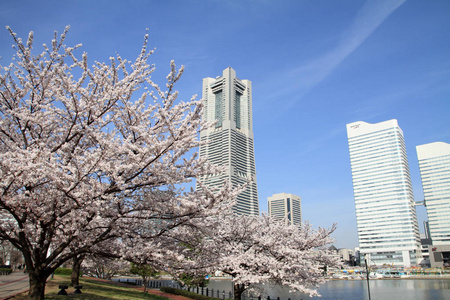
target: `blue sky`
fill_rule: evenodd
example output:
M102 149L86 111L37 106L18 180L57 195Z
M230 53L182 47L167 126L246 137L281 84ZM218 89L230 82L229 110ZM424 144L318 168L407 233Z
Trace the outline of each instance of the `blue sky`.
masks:
M71 26L66 44L71 46L80 43L88 54L89 62L106 61L117 52L123 57L133 60L139 52L145 32L149 27L150 45L157 49L151 59L157 68L155 77L160 84L168 72L170 59L187 68L178 88L183 98L188 99L194 94L201 96L202 78L219 76L228 65L235 69L238 77L253 81L253 108L256 162L260 209L267 212L267 197L280 191L302 196L303 219L309 219L313 226L327 227L337 221L338 229L334 235L338 247L354 247L358 245L351 175L345 124L357 121L375 123L395 118L404 132L416 201L424 200L415 146L436 141L450 142L450 0L388 0L384 1L342 0L285 0L281 1L249 0L89 1L12 1L0 0L0 55L5 65L12 56L11 39L5 28L7 24L25 40L29 31L35 31L35 46L50 42L54 29L61 33L66 25ZM418 207L419 227L426 218L425 208Z

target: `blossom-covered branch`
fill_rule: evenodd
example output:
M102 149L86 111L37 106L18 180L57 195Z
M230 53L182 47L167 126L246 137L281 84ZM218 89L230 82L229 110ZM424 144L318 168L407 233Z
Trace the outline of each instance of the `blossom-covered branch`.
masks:
M332 241L330 235L336 229L335 224L329 229L319 228L314 230L308 222L303 223L301 228L294 225L289 225L265 215L259 216L247 216L230 213L207 219L208 228L203 228L203 236L198 235L196 240L192 239L186 255L193 261L194 269L200 274L206 270L210 273L219 270L233 277L235 300L240 299L242 293L253 286L263 283L274 283L288 287L293 291L300 291L311 295L317 295L317 286L325 281L323 275L323 266L338 266L340 263L337 258L333 257L326 248Z
M9 28L17 54L9 65L0 67L0 217L0 240L7 240L23 253L30 278L30 298L43 299L45 280L56 268L66 261L79 255L98 251L115 257L129 253L135 242L141 242L142 251L159 248L158 239L180 226L197 226L194 221L214 213L221 202L234 196L230 188L220 198L204 189L197 191L184 189L184 184L199 176L219 172L220 168L209 165L205 159L198 158L195 149L199 146L198 131L209 125L201 121L202 102L193 98L188 101L179 100L175 87L183 71L172 62L165 89L160 88L150 77L155 69L148 61L153 51L148 50L148 34L144 40L144 44L135 61L131 62L118 55L110 58L109 63L96 62L90 68L86 52L77 58L76 51L82 46L69 47L64 44L69 27L58 37L56 32L50 46L44 45L42 53L34 54L32 32L25 43ZM105 245L115 245L110 251Z

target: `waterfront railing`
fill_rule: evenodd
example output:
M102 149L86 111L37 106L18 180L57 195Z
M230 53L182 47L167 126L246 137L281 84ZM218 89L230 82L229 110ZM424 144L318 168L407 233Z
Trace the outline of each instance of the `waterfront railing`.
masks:
M228 299L234 299L233 291L230 291L205 287L189 287L180 285L177 281L169 280L151 280L147 282L147 287L153 289L159 289L162 287L169 287L184 290L208 297L225 300ZM257 296L250 293L243 293L241 299L242 300L280 300L280 297L272 298L271 299L269 295L264 297L260 295ZM127 279L123 278L116 281L120 282L142 286L143 286L143 281L140 279ZM286 299L291 300L291 298Z

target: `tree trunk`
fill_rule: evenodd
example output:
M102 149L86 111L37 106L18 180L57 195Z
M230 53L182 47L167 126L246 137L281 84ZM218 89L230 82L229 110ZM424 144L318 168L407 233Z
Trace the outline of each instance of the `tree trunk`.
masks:
M241 300L242 293L246 290L246 286L243 284L234 284L234 300Z
M29 292L29 299L32 300L44 300L45 288L47 276L38 271L32 271L28 270L29 274L29 283L30 287Z
M144 289L144 293L148 292L147 291L148 276L147 278L147 276L142 276L143 280Z
M79 279L81 267L82 262L84 258L84 256L80 255L82 256L75 256L73 259L72 271L71 278L71 282L72 286L80 285L79 284Z

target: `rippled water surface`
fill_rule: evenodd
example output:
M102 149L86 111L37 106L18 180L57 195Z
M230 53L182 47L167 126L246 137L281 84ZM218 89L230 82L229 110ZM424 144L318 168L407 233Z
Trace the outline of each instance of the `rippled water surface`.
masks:
M369 281L370 287L371 300L415 300L450 300L450 279L403 279L397 280L373 280ZM327 282L319 288L319 293L323 296L319 298L315 297L311 298L305 295L298 293L290 293L285 289L281 287L265 286L266 293L264 293L264 298L268 295L272 298L280 297L280 300L286 300L289 298L292 300L304 299L343 300L358 300L369 299L368 294L367 281L363 280L333 280ZM231 290L231 281L219 280L217 281L210 281L209 288Z

